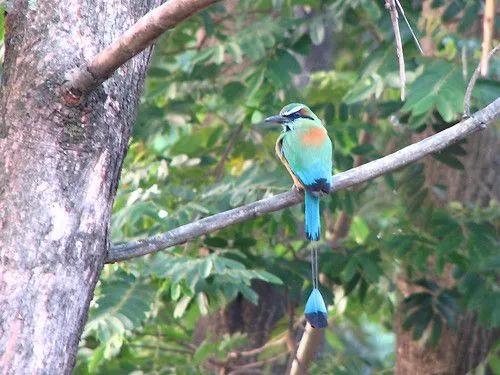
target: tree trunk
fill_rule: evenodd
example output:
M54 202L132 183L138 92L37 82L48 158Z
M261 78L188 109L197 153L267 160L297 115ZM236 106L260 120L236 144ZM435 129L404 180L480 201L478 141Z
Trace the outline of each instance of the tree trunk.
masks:
M69 374L74 366L79 339L108 246L111 209L128 140L136 115L138 99L144 79L150 51L140 55L121 68L80 106L68 107L60 100L58 90L72 70L80 66L113 40L151 8L159 4L160 0L127 1L123 0L74 0L70 2L54 0L38 0L34 9L28 0L14 0L6 18L5 60L2 90L0 96L0 374Z
M492 346L500 336L500 329L488 331L478 323L476 314L468 312L462 315L457 321L457 332L452 331L448 326L444 327L439 344L435 351L411 339L411 332L404 331L402 327L402 315L399 311L396 318L397 352L396 375L402 374L428 375L437 374L464 375L479 365L487 356ZM495 130L491 128L468 137L464 146L467 152L466 156L460 159L464 165L464 171L450 168L430 157L425 159L425 169L426 185L430 187L434 184L439 183L448 186L448 194L447 201L473 202L480 206L487 206L492 199L498 200L500 196L500 176L499 172L500 158L498 151L500 147L500 137L495 135ZM437 281L444 287L451 286L452 278L445 274ZM424 133L419 139L431 135L429 131ZM436 202L438 204L447 202Z

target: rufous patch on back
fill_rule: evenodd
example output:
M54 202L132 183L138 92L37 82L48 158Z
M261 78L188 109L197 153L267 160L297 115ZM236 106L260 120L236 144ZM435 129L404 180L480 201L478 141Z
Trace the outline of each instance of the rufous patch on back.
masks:
M326 139L327 135L326 130L323 128L317 127L313 127L307 131L304 135L302 135L301 139L304 144L311 145L320 145Z

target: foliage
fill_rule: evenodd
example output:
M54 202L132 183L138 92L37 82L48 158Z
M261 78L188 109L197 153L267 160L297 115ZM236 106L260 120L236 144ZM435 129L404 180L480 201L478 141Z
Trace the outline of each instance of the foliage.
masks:
M441 20L425 26L419 5L405 10L411 23L432 39L438 49L434 57L421 57L403 24L402 30L409 85L407 102L399 103L399 77L389 17L379 0L240 0L232 10L219 3L176 27L158 41L114 207L112 237L115 242L150 236L215 213L289 189L292 182L274 155L274 142L280 130L261 123L264 117L276 113L286 102L307 102L325 122L335 145L335 171L351 169L357 156L368 162L411 142L411 137L427 130L440 131L461 119L466 81L461 51L465 50L467 71L478 63L480 40L464 35L478 16L476 2L434 0L433 5L446 7ZM343 191L322 200L327 235L320 245L320 268L330 284L322 290L332 310L324 356L316 361L312 373L360 374L390 371L394 364L393 318L399 302L405 313L404 327L431 347L438 344L444 325L454 326L461 311L477 311L481 322L488 327L500 327L500 301L498 289L500 211L497 202L482 208L454 202L437 209L431 199L446 199L446 186L425 186L424 164L416 164L372 182L357 190ZM302 207L294 207L221 230L164 252L119 264L106 266L98 286L82 342L75 374L170 373L194 374L209 373L212 364L229 363L230 353L251 348L251 339L242 333L197 339L198 322L242 295L252 303L259 303L259 295L252 287L256 279L270 283L295 304L292 324L299 328L302 308L310 288L307 244L302 238ZM483 78L473 92L473 107L482 107L498 95L499 83ZM353 218L349 234L332 249L331 230L341 211ZM463 144L455 145L434 156L447 168L462 168ZM333 61L314 73L308 70L309 53L328 49L333 42ZM270 340L284 336L289 328L289 316L284 316L273 328ZM402 294L396 281L402 271L408 276L411 293ZM428 268L443 276L452 268L450 285L439 285ZM447 22L465 8L457 31L449 31ZM286 349L279 347L259 353L256 359L265 360ZM370 144L359 143L362 130L371 136ZM491 62L491 71L498 78L500 63ZM273 364L263 368L271 373ZM309 83L300 85L301 77Z

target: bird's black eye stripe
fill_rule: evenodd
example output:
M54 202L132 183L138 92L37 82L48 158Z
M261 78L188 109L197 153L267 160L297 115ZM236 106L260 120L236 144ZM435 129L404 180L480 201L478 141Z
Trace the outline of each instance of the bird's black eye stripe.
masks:
M283 116L292 120L294 120L300 118L304 118L312 120L315 120L311 117L306 115L304 115L300 113L302 111L298 111L291 113Z
M287 132L291 130L291 128L287 125L285 125L285 131Z

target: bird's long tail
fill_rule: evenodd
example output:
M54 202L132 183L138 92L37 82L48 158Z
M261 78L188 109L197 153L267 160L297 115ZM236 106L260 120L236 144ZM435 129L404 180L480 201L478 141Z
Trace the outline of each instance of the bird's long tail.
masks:
M319 201L319 197L314 195L310 192L306 190L305 193L305 230L306 236L309 240L318 241L320 236L320 220Z
M311 259L312 277L313 289L307 301L305 308L305 312L306 320L310 323L313 328L324 328L328 326L327 317L327 311L325 303L323 298L318 288L318 265L317 246L313 245L311 248Z

